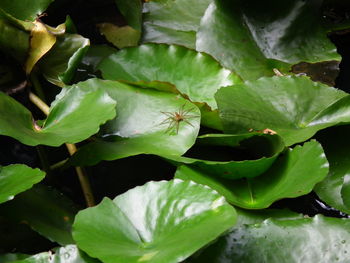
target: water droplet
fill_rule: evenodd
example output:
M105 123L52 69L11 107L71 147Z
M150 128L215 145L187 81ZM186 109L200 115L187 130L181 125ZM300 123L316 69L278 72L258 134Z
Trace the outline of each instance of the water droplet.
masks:
M346 240L342 240L341 243L344 244L346 243Z
M65 254L64 252L64 258L67 259L70 257L70 254L66 252Z

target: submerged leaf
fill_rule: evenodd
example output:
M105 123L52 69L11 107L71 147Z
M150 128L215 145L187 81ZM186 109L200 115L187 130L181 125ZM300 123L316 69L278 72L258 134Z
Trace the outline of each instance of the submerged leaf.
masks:
M176 173L176 178L187 180L191 180L197 183L207 185L216 190L221 194L224 195L229 202L239 207L250 209L260 209L269 207L274 202L283 198L291 198L300 196L311 192L314 186L325 178L328 172L328 163L320 144L315 141L310 141L301 146L297 146L293 149L288 150L263 174L253 178L233 180L227 179L209 174L204 171L200 171L186 166L179 167Z
M349 219L329 218L319 215L313 218L306 218L291 220L283 220L269 219L259 223L244 225L237 228L233 228L232 232L222 237L215 243L205 249L198 257L194 257L186 262L190 263L201 262L230 263L237 262L254 263L258 261L266 263L275 263L286 262L290 263L305 262L318 262L322 263L337 262L347 262L349 258L348 251L350 251L350 223Z
M37 169L33 169L25 165L17 164L13 165L5 166L0 166L0 203L8 201L14 198L15 195L24 191L30 188L35 184L41 181L45 177L45 173Z
M224 198L209 188L189 182L178 180L172 181L150 182L143 186L134 188L112 200L106 198L97 206L80 211L75 219L73 236L79 247L92 256L100 259L106 263L118 262L123 263L145 262L160 263L174 263L182 261L204 245L213 240L226 230L234 225L236 218L236 213L233 207L226 203Z

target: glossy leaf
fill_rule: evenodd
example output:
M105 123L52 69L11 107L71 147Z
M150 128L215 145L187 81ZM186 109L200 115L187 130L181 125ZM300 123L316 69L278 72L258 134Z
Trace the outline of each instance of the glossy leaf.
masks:
M130 48L122 50L102 61L99 68L102 72L104 78L112 80L141 81L159 81L168 82L174 84L179 91L189 97L192 102L205 102L213 109L217 108L214 98L215 93L220 87L242 82L233 74L230 71L223 68L213 59L209 56L180 46L173 46L154 44L146 44L138 47Z
M0 125L0 134L10 136L27 145L34 145L43 144L53 146L57 146L67 142L73 143L81 141L96 133L99 129L99 126L115 116L115 108L116 102L109 97L106 93L96 88L92 88L88 90L84 90L78 88L67 91L63 90L52 104L49 115L41 128L33 122L33 118L30 112L22 105L12 98L2 93L0 93Z
M218 105L221 119L226 133L246 133L249 129L257 130L272 129L285 140L286 145L290 145L307 140L313 136L319 130L341 123L350 121L350 116L349 112L350 108L349 103L350 98L347 93L310 80L305 77L275 77L269 78L265 77L258 80L220 89L216 94L216 98Z
M8 201L14 198L15 195L24 191L30 188L35 184L41 181L45 177L45 173L37 169L33 169L25 165L16 164L14 165L4 166L0 166L0 190L1 188L0 197L0 203Z
M322 24L321 7L322 1L318 0L314 1L288 0L279 3L273 0L263 1L256 0L247 2L243 0L215 0L207 9L202 19L197 35L196 49L210 54L226 67L236 72L246 80L252 80L264 76L272 76L274 67L285 72L288 68L288 64L295 64L302 61L307 62L318 62L328 60L340 60L335 47L327 37L327 33Z
M1 0L0 4L0 8L18 19L23 20L28 20L33 21L47 9L47 7L55 0L34 0L36 1L28 0Z
M191 103L177 95L152 89L143 89L137 88L120 83L116 81L108 81L96 79L92 79L73 86L73 91L75 88L86 89L98 89L103 90L108 93L110 97L117 101L118 109L118 116L103 126L100 132L101 139L83 146L73 158L72 162L76 164L94 164L102 160L113 160L144 153L162 155L181 155L185 152L194 144L199 130L200 118L200 113L197 107ZM180 112L186 121L175 121L173 115Z
M328 172L328 163L321 146L316 141L306 142L303 146L297 146L293 149L287 150L271 167L268 171L258 177L245 179L232 180L219 177L185 166L179 167L176 173L176 178L184 180L191 180L197 183L207 185L226 197L229 202L239 207L250 209L260 209L269 207L274 202L280 199L297 197L311 192L314 186L325 178Z
M58 86L64 86L64 84L69 84L73 77L76 69L78 65L84 56L90 44L89 39L88 39L76 34L65 34L57 37L57 42L50 51L42 58L38 64L41 71L47 80Z
M15 199L0 206L0 213L8 219L18 222L25 222L33 229L50 240L58 243L62 245L73 244L74 242L71 235L71 229L75 215L78 211L75 205L67 198L55 190L47 187L38 185L27 191L16 196Z
M196 35L195 35L200 23L200 20L209 4L213 0L203 0L199 1L191 0L162 0L160 1L149 1L144 3L143 16L143 42L148 42L172 44L179 44L191 48L195 48Z
M350 157L348 153L350 146L349 134L350 130L350 125L334 127L320 132L317 134L317 138L322 144L325 150L325 153L330 164L330 170L328 175L325 180L324 180L317 185L314 190L321 199L329 205L345 213L350 214L350 187L349 183L350 175Z
M117 5L120 12L121 12L128 23L128 25L135 29L136 30L140 33L141 33L142 25L142 1L140 0L116 0Z
M30 43L30 48L27 60L26 61L25 70L27 74L29 74L34 66L40 59L43 56L51 49L56 42L56 37L48 31L44 24L39 21L35 21L34 23L34 27L31 32Z
M249 178L255 177L265 172L273 163L278 156L280 152L284 149L284 145L279 136L273 135L268 135L257 133L248 133L250 134L238 135L231 135L211 134L198 137L196 144L198 148L195 153L199 158L179 157L173 156L165 157L179 164L186 164L191 167L198 168L208 174L230 179ZM229 159L232 161L219 161L207 160L213 157L211 152L215 152L215 158L221 158ZM236 158L242 158L243 155L250 156L251 159L247 160L233 160ZM237 152L233 151L236 146Z
M27 57L27 53L29 49L30 34L27 32L18 28L0 15L0 50L3 52L8 54L14 58L19 62L24 63Z
M329 218L319 215L313 218L305 218L293 220L279 220L269 219L259 223L234 228L231 233L221 238L214 244L205 249L199 256L187 262L202 262L223 263L244 262L248 263L253 262L267 262L272 263L286 262L290 263L303 262L318 262L322 263L335 262L347 262L349 258L350 245L349 241L350 235L350 223L349 219Z
M45 252L31 256L21 260L15 261L10 261L13 263L99 263L99 261L91 258L81 251L74 245L69 245L67 246L58 248L55 252L55 253L50 252Z
M172 181L150 182L143 186L134 188L112 200L105 198L98 206L84 210L78 213L74 225L73 236L79 247L93 257L99 258L105 263L119 262L124 263L149 262L156 263L160 262L175 263L184 259L234 225L236 218L236 213L233 207L226 203L224 198L209 188L189 182L179 180Z

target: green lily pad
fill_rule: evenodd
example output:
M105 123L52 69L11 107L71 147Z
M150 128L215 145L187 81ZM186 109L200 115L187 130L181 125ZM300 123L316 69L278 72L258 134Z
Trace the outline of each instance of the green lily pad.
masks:
M44 122L43 127L39 127L33 120L31 113L21 104L12 98L0 92L0 117L0 134L12 137L27 145L34 145L43 144L53 146L58 146L66 142L73 143L79 142L94 134L99 130L99 126L115 116L115 110L116 102L109 97L105 92L96 88L85 90L77 88L68 91L64 90L60 93L52 104L49 115Z
M104 125L99 133L100 139L81 147L77 153L72 158L71 163L89 165L94 164L102 160L113 160L144 153L162 155L181 155L187 151L195 142L199 130L200 120L200 113L198 109L195 105L178 95L166 92L162 92L152 89L143 89L137 88L115 81L110 81L95 79L91 79L73 86L73 91L75 88L91 90L91 88L103 90L108 93L110 97L117 101L118 105L118 116ZM184 117L186 121L174 121L174 116L177 113Z
M347 262L349 258L350 244L350 220L346 219L331 218L318 215L313 218L307 218L292 220L279 220L269 219L259 223L241 226L233 229L231 233L221 238L214 244L205 249L198 257L186 262L207 262L224 263L243 262L247 263L254 262L278 263L283 262L289 263L306 262L318 262L322 263L337 262Z
M127 47L137 46L138 43L140 38L140 32L129 26L126 26L120 27L111 23L100 23L102 24L98 24L99 29L101 33L101 34L105 36L107 40L119 49Z
M263 174L257 177L234 180L227 179L216 176L185 166L180 166L176 172L175 177L184 180L191 180L197 183L207 185L226 197L229 202L239 207L250 209L260 209L269 207L275 201L285 198L292 198L307 194L312 191L313 187L327 176L328 170L328 163L320 144L315 141L310 141L301 146L297 146L293 149L288 150Z
M120 51L110 56L102 61L99 67L103 74L103 78L112 80L141 81L159 81L168 82L174 84L181 93L187 95L192 102L206 102L213 110L217 108L214 95L220 87L227 86L241 82L239 78L230 71L223 68L210 56L180 46L155 44L146 44L138 47L128 48Z
M248 82L230 87L221 88L216 94L216 98L218 105L225 132L233 134L246 133L249 129L258 130L271 129L281 136L287 145L291 145L309 139L319 130L345 122L350 122L349 105L350 96L344 92L310 80L306 77L296 77L289 76L283 77L262 78L256 81Z
M33 169L25 165L17 164L6 166L0 166L0 190L1 188L0 197L0 203L2 203L13 199L15 195L24 191L30 188L35 184L41 181L45 177L45 173L37 169Z
M67 198L55 190L41 185L38 185L29 190L16 196L15 199L0 206L0 213L8 219L18 222L25 222L33 229L50 240L63 245L73 244L74 242L71 235L71 229L75 215L78 210L74 204Z
M280 153L284 148L284 144L280 137L276 135L271 135L256 133L248 133L250 134L239 135L217 134L210 134L198 137L196 142L197 148L194 154L198 155L198 158L192 158L180 156L163 156L168 159L174 161L178 164L186 164L191 167L197 168L213 176L218 176L230 179L249 178L255 177L265 172L274 162ZM213 158L211 152L215 152L215 158L218 158L224 151L228 153L221 157L223 158L230 159L230 161L211 161L207 159ZM237 160L233 161L233 159L238 157L241 158L245 154L250 156L251 160ZM237 153L232 151L235 147L241 151ZM211 154L206 159L206 153Z
M348 153L350 146L349 134L350 130L350 126L346 125L346 126L333 127L317 133L317 138L324 148L328 160L330 164L330 170L328 176L313 189L321 199L329 205L345 213L350 214L350 174L349 176L350 169L350 158Z
M57 40L55 44L49 52L39 61L38 65L41 71L47 80L51 82L56 85L63 87L65 84L69 84L72 79L77 68L80 62L84 56L90 44L89 38L88 39L76 34L66 34L57 36Z
M273 68L277 68L281 71L288 71L289 65L304 61L313 63L328 60L335 60L340 61L340 55L336 52L336 48L327 37L327 30L323 28L321 11L322 1L287 0L282 2L277 2L273 0L263 1L256 0L247 2L243 0L215 0L210 5L203 16L197 35L196 49L209 54L215 58L225 67L235 71L246 80L252 80L264 76L274 76Z
M9 262L16 263L99 263L99 261L95 259L88 257L85 253L81 251L74 245L69 245L67 246L58 248L55 252L56 253L49 252L45 252L24 258L24 259L15 261L11 261Z
M193 0L162 0L158 1L149 1L144 3L143 14L143 42L148 42L172 44L177 44L185 46L189 48L195 48L196 37L196 33L199 27L200 21L206 9L212 0L203 0L199 1Z
M142 28L142 1L140 0L115 0L119 10L121 12L128 23L129 27L130 26L139 32L139 36L140 35Z
M150 182L143 186L134 188L112 200L106 198L97 206L80 211L75 219L73 236L79 247L91 256L99 259L106 263L118 262L123 263L143 262L162 263L176 263L182 261L204 245L218 237L223 232L234 225L236 218L236 213L233 207L226 203L225 199L210 188L181 180Z
M34 0L36 1L28 0L1 0L0 4L0 8L2 9L16 18L22 20L28 20L33 21L47 9L47 7L55 0Z

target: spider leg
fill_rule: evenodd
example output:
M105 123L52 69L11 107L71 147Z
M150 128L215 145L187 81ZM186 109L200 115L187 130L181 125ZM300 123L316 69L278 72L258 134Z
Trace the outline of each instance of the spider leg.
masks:
M184 119L183 121L190 125L190 126L194 127L193 124L192 124L188 121Z

